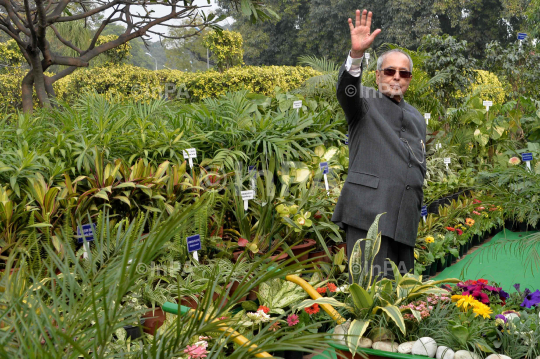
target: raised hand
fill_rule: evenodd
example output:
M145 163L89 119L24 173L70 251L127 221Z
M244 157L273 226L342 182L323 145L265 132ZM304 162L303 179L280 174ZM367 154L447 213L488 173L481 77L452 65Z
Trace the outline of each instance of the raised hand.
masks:
M377 29L371 34L371 25L372 13L370 10L369 14L365 8L361 15L360 10L356 10L356 20L355 27L352 23L352 19L350 17L348 20L351 36L351 57L356 58L362 57L365 51L370 47L373 42L375 38L381 31L381 29Z

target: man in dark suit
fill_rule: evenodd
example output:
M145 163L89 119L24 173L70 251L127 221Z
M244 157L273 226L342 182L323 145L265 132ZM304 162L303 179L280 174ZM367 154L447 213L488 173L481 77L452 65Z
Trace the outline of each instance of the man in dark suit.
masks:
M422 115L403 99L412 79L413 60L405 53L399 50L391 50L381 55L377 60L376 81L379 90L362 86L361 81L363 56L381 30L370 33L372 13L365 10L361 13L357 9L355 27L348 18L351 36L351 48L347 60L341 67L337 84L337 98L343 109L348 123L349 141L349 172L331 220L346 231L347 247L349 257L357 240L367 236L367 231L377 215L386 212L380 219L379 227L382 237L380 250L373 264L374 274L392 278L393 273L387 258L393 261L403 273L414 271L414 249L423 198L423 184L426 170L425 147L426 125Z

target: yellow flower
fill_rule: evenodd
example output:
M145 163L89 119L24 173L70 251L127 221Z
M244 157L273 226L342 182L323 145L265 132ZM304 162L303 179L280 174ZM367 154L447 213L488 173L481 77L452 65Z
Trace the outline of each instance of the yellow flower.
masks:
M434 241L434 237L430 236L427 236L425 239L426 243L433 243Z
M479 303L475 305L473 309L474 314L475 312L475 317L477 317L479 315L486 319L490 318L490 316L493 312L491 308L488 306L480 302L477 302Z
M466 312L469 306L473 308L479 302L470 295L464 296L459 295L456 295L452 296L452 301L455 302L457 301L456 306L463 309Z
M418 253L415 251L414 254L415 259L418 259L419 257Z

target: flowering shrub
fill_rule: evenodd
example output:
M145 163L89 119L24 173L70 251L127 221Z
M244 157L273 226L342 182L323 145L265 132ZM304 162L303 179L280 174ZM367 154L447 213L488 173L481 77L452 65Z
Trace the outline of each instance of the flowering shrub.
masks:
M424 300L418 300L410 303L406 305L401 305L399 309L406 309L408 308L417 311L422 319L429 317L431 309L433 311L434 306L440 303L450 302L451 298L446 294L440 295L435 295L431 294ZM417 321L416 317L412 314L403 314L404 319L413 321Z
M501 287L497 287L488 285L488 281L484 279L479 279L477 280L468 280L465 282L461 282L457 284L456 292L464 296L471 296L475 299L487 305L492 304L499 304L506 305L506 300L509 296Z

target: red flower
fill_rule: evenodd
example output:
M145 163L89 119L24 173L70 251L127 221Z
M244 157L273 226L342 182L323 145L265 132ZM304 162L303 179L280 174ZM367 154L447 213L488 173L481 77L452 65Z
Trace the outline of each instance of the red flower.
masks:
M477 215L481 215L482 214L476 211L473 211L473 214Z
M453 232L454 230L455 232L455 228L451 227L446 227L446 229Z
M270 310L268 307L264 306L261 305L258 309L257 311L261 310L266 314L268 314Z
M488 210L492 211L496 211L497 209L497 207L492 207Z
M331 293L332 292L336 292L337 288L337 286L333 283L328 283L327 286Z
M479 206L481 207L476 207L476 210L480 211L485 209L485 207Z
M479 279L476 281L484 284L488 284L488 280L483 279Z
M314 218L317 219L323 218L322 217L322 213L319 211L318 211L314 214Z
M463 233L464 232L460 229L456 229L456 231L458 235L462 235Z
M319 294L323 294L326 293L327 289L326 287L319 287L321 288L317 288L316 290Z
M473 198L473 202L476 203L482 203L480 200L474 199Z
M248 244L249 243L248 240L240 237L238 240L238 246L241 247L246 247Z
M312 305L312 306L304 308L305 312L309 314L310 315L318 313L320 310L319 305L316 303Z

